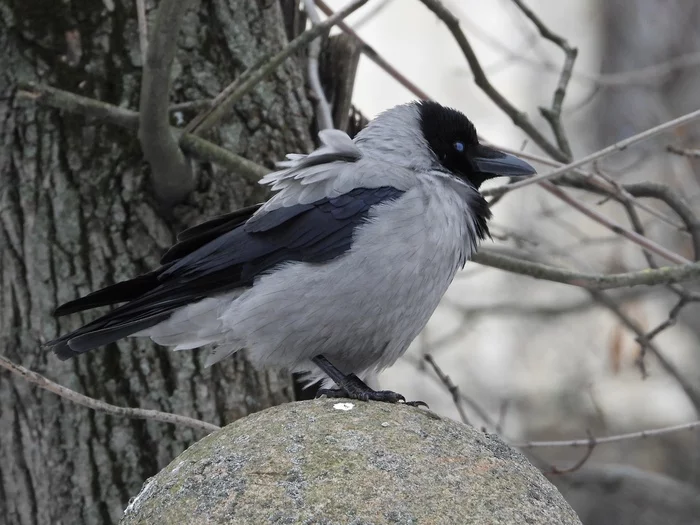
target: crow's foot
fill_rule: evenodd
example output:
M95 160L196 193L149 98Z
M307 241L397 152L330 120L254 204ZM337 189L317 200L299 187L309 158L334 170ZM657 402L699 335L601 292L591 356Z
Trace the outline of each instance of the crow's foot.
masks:
M428 409L428 405L422 401L414 401L406 402L404 396L395 392L387 390L376 391L371 388L365 383L355 374L344 374L333 365L324 356L320 355L313 358L312 361L324 371L336 384L340 388L330 389L320 389L317 393L316 397L327 396L325 397L354 399L364 401L368 401L372 400L376 401L392 403L403 403L412 406L424 406Z
M392 391L386 390L377 391L373 390L369 388L362 391L354 390L351 394L345 390L340 388L328 389L319 389L316 395L317 398L324 396L331 398L336 398L353 399L363 401L377 401L391 403L400 403L412 406L423 406L429 408L425 402L421 401L406 401L404 396L398 393Z

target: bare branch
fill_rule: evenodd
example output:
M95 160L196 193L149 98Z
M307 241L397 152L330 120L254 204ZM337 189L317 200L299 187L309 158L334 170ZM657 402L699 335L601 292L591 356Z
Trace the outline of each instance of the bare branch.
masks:
M78 95L52 87L30 83L23 83L18 86L18 98L95 119L101 123L111 124L128 129L137 130L139 125L139 113L90 98ZM184 133L179 129L171 128L172 133L180 136L181 145L184 151L196 158L203 161L216 163L226 168L252 182L256 182L270 170L199 137Z
M556 146L541 134L538 129L534 126L525 113L520 111L507 100L489 81L474 51L464 33L459 26L459 20L438 0L419 0L441 20L445 23L460 47L473 73L475 82L499 108L503 111L512 119L514 123L529 135L536 144L552 157L563 162L567 161L566 155Z
M593 436L588 431L589 435L589 441L587 450L583 457L570 467L566 468L559 468L553 465L546 471L543 473L553 475L562 475L571 473L576 471L580 469L590 458L596 445Z
M624 228L591 208L573 198L567 193L547 180L541 183L544 189L566 203L617 234L641 246L647 250L657 254L674 263L681 264L686 264L691 261L671 251L642 235Z
M96 120L129 129L138 130L139 118L138 112L126 109L104 102L65 91L49 86L29 82L17 84L17 100L23 100L58 109L75 114L80 114Z
M654 343L645 335L645 331L634 320L621 310L614 300L598 290L589 290L589 292L595 300L615 314L626 327L636 335L636 339L639 343L643 352L638 361L643 373L646 374L643 360L644 352L649 352L655 357L660 365L679 385L683 390L691 403L694 407L697 415L700 415L700 393L688 382L677 368L668 360ZM646 270L650 272L659 270ZM700 263L693 263L699 266Z
M667 147L667 151L674 154L687 157L694 158L700 158L700 149L685 149L669 145Z
M0 366L14 374L32 383L65 399L94 410L117 416L151 420L174 425L183 426L209 433L222 428L216 425L184 416L153 410L116 406L81 394L56 383L37 373L14 363L0 354Z
M170 71L177 47L177 38L181 22L187 9L193 4L195 0L161 0L144 61L140 100L140 122L138 135L144 155L151 167L151 176L156 197L166 205L172 205L182 200L194 188L194 180L189 163L175 140L169 122Z
M497 428L498 423L493 421L482 407L475 401L461 392L458 392L460 401L469 406L484 423L493 429ZM415 367L417 371L425 375L435 382L443 386L445 386L443 381L438 377L436 375L427 373L427 369L424 365L424 359L416 359L406 353L402 358L410 363Z
M453 383L449 376L446 375L440 368L430 354L425 354L424 357L425 361L429 363L439 379L449 392L458 411L461 421L465 424L470 425L469 420L463 407L461 401L458 387Z
M376 2L374 6L365 14L358 20L353 23L353 27L358 30L367 23L371 21L379 15L393 0L383 0Z
M347 6L331 16L321 23L315 25L297 37L279 52L271 57L265 57L245 71L216 97L211 108L205 111L193 119L184 130L188 133L203 133L213 127L229 110L232 106L260 82L273 72L289 57L297 51L307 45L331 27L364 5L369 0L356 0Z
M531 441L520 443L513 443L512 446L526 449L548 447L589 447L592 441L595 446L605 444L637 439L644 439L687 430L694 430L700 428L700 421L694 421L692 422L647 430L604 437L568 440L546 441Z
M574 169L595 161L597 161L614 153L623 151L630 146L644 141L654 137L662 133L676 128L689 123L700 118L700 110L696 110L677 118L651 128L593 153L587 156L563 166L550 172L534 176L500 188L498 193L504 192L508 192L561 175Z
M552 42L567 53L572 49L567 40L551 31L535 13L520 0L512 0L514 2L527 18L531 20L538 30L543 38Z
M628 201L636 207L643 210L668 224L683 231L683 225L679 224L652 207L645 204L634 198L634 196L626 190L626 186L614 184L599 171L594 173L577 168L561 182L566 185L590 191L596 191L621 202ZM548 158L528 152L517 150L504 146L496 145L497 148L535 162L553 167L562 167L562 163ZM482 189L481 193L486 196L494 195L499 196L504 194L502 185L501 187Z
M565 60L554 95L551 108L540 107L540 111L543 117L549 122L560 149L567 157L569 162L573 157L570 144L563 129L561 118L563 103L568 85L571 79L575 62L578 52L577 48L570 46L564 38L555 34L545 26L539 17L520 0L513 0L523 13L532 21L539 31L542 37L552 42L563 50L565 55Z
M584 273L542 264L500 254L486 248L482 248L471 258L474 262L506 271L532 277L594 290L601 290L644 285L648 286L700 280L700 261L679 266L670 266L631 272L605 275Z
M308 75L310 85L316 97L318 128L323 129L333 128L333 121L331 109L320 80L319 69L319 58L321 50L321 43L319 37L309 42L308 51ZM305 9L309 18L314 26L322 23L313 0L304 0Z
M660 200L673 210L683 222L687 231L691 236L694 254L693 257L696 260L700 259L700 222L693 209L684 199L668 186L663 184L651 182L643 182L639 183L630 183L622 185L623 189L633 196L641 198L654 198Z
M638 337L636 339L641 345L651 340L665 330L675 325L677 321L678 316L683 308L690 300L686 297L681 297L676 304L670 311L667 319L649 332L642 338Z

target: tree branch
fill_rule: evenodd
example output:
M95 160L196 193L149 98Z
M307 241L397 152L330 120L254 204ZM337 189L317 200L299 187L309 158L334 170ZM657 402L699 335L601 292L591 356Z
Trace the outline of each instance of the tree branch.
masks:
M644 330L635 321L619 308L615 301L610 298L602 292L595 290L589 290L589 292L595 300L615 314L626 327L636 335L636 339L642 348L642 352L648 351L655 356L661 367L677 382L684 392L695 409L696 415L700 415L700 394L696 390L685 378L681 373L663 354L659 349L646 335ZM644 367L643 354L638 363L642 369L642 374L647 373ZM700 267L700 262L695 264ZM651 272L657 270L646 270Z
M481 407L478 403L460 391L458 391L459 400L471 408L482 421L492 429L498 429L498 423L492 420L487 413L485 409ZM428 373L426 368L422 359L414 358L406 353L401 359L405 360L415 367L416 371L423 374L437 384L442 386L446 386L443 380L435 374Z
M457 42L465 57L473 73L475 82L497 106L509 116L515 124L528 134L536 144L552 157L563 162L567 161L566 155L556 146L541 134L538 129L534 126L525 113L520 111L507 100L489 81L474 51L464 33L459 26L459 20L438 0L419 0L439 18L448 28Z
M498 192L492 193L505 193L561 175L574 169L601 159L617 152L623 151L630 146L644 141L654 137L662 133L676 128L689 123L700 118L700 110L696 110L677 118L653 127L626 139L620 141L580 159L565 165L550 172L533 176L515 183L500 187Z
M513 0L526 17L532 21L539 31L542 37L552 42L563 50L565 55L565 60L554 95L551 108L540 107L540 112L550 125L560 150L565 154L569 161L573 158L571 147L561 122L561 114L566 91L572 75L575 62L578 52L577 48L570 46L564 38L555 34L549 29L545 25L537 15L520 0Z
M177 37L184 14L195 0L160 0L155 25L151 32L143 67L140 101L139 138L143 153L151 168L151 177L156 197L164 204L170 206L182 200L194 187L194 180L189 163L177 143L171 129L168 110L169 102L171 67L177 47Z
M137 130L139 125L139 113L90 98L78 95L52 87L30 83L23 83L18 86L18 98L34 102L46 106L95 119L99 122L115 125L126 129ZM179 135L182 149L199 160L216 163L243 177L250 182L256 182L270 170L254 162L237 155L219 146L199 137L185 133L181 130L171 127L171 131L175 136Z
M692 422L647 430L604 437L568 440L546 441L531 441L511 444L515 447L527 449L533 448L552 447L589 447L593 441L594 446L611 443L636 439L644 439L687 430L694 430L700 428L700 421L694 421Z
M467 416L461 403L459 389L452 381L448 375L444 373L430 354L424 354L424 360L429 363L440 381L445 387L451 395L453 402L459 413L461 421L465 424L470 424Z
M626 191L625 186L613 184L605 177L598 173L591 172L576 168L568 175L555 183L603 194L620 202L628 201L636 207L642 209L666 223L674 227L682 230L683 226L675 222L652 207L645 204ZM555 160L528 152L517 150L499 145L494 145L499 149L535 162L557 168L564 165ZM502 187L481 189L481 193L485 196L500 196L504 194Z
M674 154L691 158L700 158L700 149L686 149L677 147L672 145L667 145L667 151Z
M544 189L566 203L617 234L641 246L648 251L655 253L674 263L681 264L686 264L690 262L689 260L676 253L669 250L646 237L623 227L609 219L595 210L576 200L560 188L547 181L540 183Z
M700 259L700 221L690 205L679 195L666 185L653 182L643 182L639 183L630 183L622 185L623 189L631 195L635 197L648 198L654 198L662 201L677 214L684 224L687 231L691 236L694 254L693 258L696 260Z
M594 290L600 290L643 285L647 286L685 282L700 279L700 262L696 262L678 266L670 266L631 272L605 275L584 273L537 263L496 253L491 250L483 248L470 259L476 263L531 277Z
M153 410L116 406L81 394L56 383L37 373L14 363L0 354L0 366L14 374L32 383L65 399L94 410L117 416L151 420L174 425L183 426L209 433L222 428L216 425L184 416Z

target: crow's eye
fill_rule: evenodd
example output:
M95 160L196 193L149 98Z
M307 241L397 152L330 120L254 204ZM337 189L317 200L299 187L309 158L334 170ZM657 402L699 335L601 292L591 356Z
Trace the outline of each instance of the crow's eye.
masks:
M465 148L464 142L458 141L453 144L454 149L458 152L464 152Z

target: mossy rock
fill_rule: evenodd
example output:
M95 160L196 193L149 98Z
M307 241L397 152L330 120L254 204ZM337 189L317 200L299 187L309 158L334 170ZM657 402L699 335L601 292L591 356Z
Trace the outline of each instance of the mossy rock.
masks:
M121 525L151 524L354 524L479 524L581 525L575 513L552 484L518 452L503 443L499 438L417 407L371 402L342 403L337 400L321 399L277 406L239 420L194 444L154 477L147 481L139 495L128 505Z

